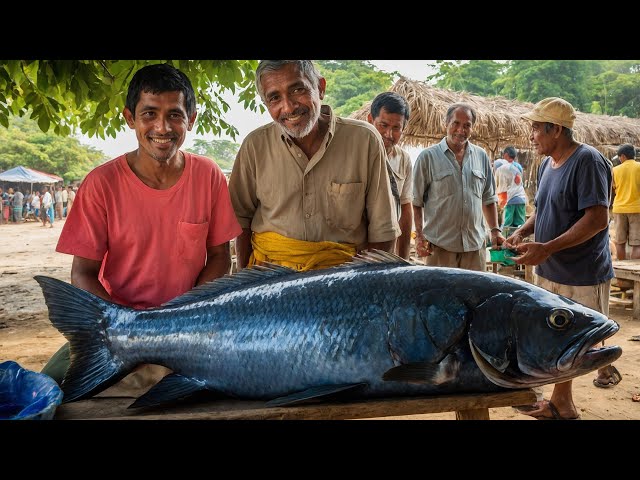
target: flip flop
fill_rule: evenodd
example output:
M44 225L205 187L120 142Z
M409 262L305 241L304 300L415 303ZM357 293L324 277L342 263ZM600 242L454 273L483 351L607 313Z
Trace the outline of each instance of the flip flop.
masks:
M544 406L546 404L548 404L548 400L542 400L533 404L521 405L511 407L522 413L525 413L533 411L538 410Z
M622 378L620 373L615 366L609 364L608 370L611 380L605 383L596 378L593 381L594 386L601 388L611 388L615 386L621 382Z
M551 413L552 417L542 415L536 416L531 415L538 420L581 420L580 414L575 417L562 417L557 409L554 404L550 401L547 402L548 406Z

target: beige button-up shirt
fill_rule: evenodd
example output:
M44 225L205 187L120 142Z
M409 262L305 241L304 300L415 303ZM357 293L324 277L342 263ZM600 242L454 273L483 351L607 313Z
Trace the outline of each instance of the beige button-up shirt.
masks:
M389 163L393 171L399 191L401 205L411 203L413 199L413 182L412 169L413 167L409 153L395 145L393 148L392 154L389 158Z
M320 148L310 160L284 132L278 123L274 122L254 130L245 139L237 155L230 178L229 189L233 206L240 225L255 232L272 231L291 238L309 241L329 241L355 244L358 249L365 247L368 242L384 242L392 240L400 234L386 166L386 155L381 138L373 126L362 121L335 116L328 105L322 105L321 114L329 117L329 128Z

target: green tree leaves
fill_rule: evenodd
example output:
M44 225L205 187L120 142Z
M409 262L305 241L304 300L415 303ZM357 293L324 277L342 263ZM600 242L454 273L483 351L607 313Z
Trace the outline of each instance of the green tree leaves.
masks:
M472 60L468 62L454 61L437 61L430 66L438 69L438 71L426 79L436 81L436 86L456 91L465 91L476 95L487 96L497 95L499 88L495 83L499 76L500 72L505 70L506 64L488 60Z
M315 62L327 83L326 93L323 103L329 104L338 116L346 116L360 108L365 103L373 99L376 95L389 89L392 84L395 72L389 73L380 71L368 61L352 60L321 60Z
M545 97L558 96L570 101L578 110L585 112L640 117L640 60L606 60L602 61L568 60L516 60L504 62L498 62L482 60L467 61L437 61L433 66L440 69L427 80L435 80L438 87L485 96L503 95L509 98L536 103Z
M52 133L43 133L38 125L33 119L15 117L8 128L0 128L0 172L18 166L23 166L32 168L61 176L68 182L75 180L81 180L93 168L107 159L104 154L94 148L81 145L77 138L59 136Z
M164 61L134 60L0 60L0 125L8 128L11 117L22 117L27 115L36 121L41 131L46 132L53 127L54 133L64 136L80 132L91 137L97 136L103 139L107 136L115 138L117 132L125 130L125 122L122 115L128 84L135 71L146 65ZM199 114L196 123L196 131L201 134L210 132L218 135L224 132L234 139L238 133L237 129L223 120L229 106L219 95L227 90L240 95L245 107L255 111L258 107L254 100L256 93L254 83L257 60L174 60L169 62L179 68L190 78L196 93Z
M207 141L203 139L194 139L192 148L186 150L193 153L211 158L223 169L231 169L240 146L239 144L226 140L217 140Z

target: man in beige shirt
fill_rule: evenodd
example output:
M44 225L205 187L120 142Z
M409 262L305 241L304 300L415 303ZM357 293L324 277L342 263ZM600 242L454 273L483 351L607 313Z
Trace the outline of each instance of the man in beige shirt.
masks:
M310 60L262 60L256 71L257 89L274 122L256 129L246 137L236 157L229 184L232 203L243 231L236 241L238 269L259 261L277 263L301 270L322 268L347 261L358 251L369 248L391 251L395 239L400 233L389 183L384 146L374 127L365 122L336 116L328 105L321 105L327 83Z
M413 187L412 174L412 164L409 153L402 149L397 145L401 138L402 134L410 115L410 108L405 98L397 93L393 92L382 92L373 100L368 118L369 123L375 126L378 131L382 136L392 174L395 179L399 193L399 202L400 206L399 223L402 232L396 243L395 250L396 254L408 260L410 251L410 242L413 223L412 214Z

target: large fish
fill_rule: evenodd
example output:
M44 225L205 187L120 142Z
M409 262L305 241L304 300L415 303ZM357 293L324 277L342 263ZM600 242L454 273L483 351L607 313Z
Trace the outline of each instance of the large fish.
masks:
M118 381L140 363L161 364L173 370L131 406L149 406L182 399L200 390L210 390L239 398L268 400L268 405L279 406L326 397L343 391L352 398L498 391L507 388L524 388L566 381L616 361L622 352L619 346L591 348L619 331L618 324L593 310L525 282L490 273L412 265L391 254L368 253L348 265L303 273L276 266L247 269L196 288L159 308L136 310L110 303L72 285L44 276L35 277L43 289L52 324L70 341L71 365L61 385L67 402L92 396Z

